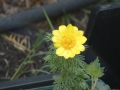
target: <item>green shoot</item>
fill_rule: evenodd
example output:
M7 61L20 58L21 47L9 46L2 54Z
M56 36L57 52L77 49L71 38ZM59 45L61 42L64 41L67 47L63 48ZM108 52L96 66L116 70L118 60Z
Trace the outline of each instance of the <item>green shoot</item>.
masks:
M54 30L53 24L52 23L46 12L44 8L42 7L43 12L50 26L51 30Z
M32 58L31 55L35 56L34 55L34 54L37 50L37 49L40 45L42 42L42 38L41 40L42 34L42 33L41 31L38 37L35 42L32 50L34 50L34 53L30 52L28 54L21 64L20 65L17 70L12 77L11 80L13 80L19 77L24 71L25 70L23 70L28 63L31 59Z

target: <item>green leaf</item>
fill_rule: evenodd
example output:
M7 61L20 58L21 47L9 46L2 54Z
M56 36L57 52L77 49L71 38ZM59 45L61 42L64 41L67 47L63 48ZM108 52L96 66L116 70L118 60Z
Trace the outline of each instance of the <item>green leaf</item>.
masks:
M47 13L43 7L42 8L43 12L50 26L51 30L55 30L54 29L53 25Z
M43 41L42 38L43 32L40 31L38 36L33 46L33 50L37 50L37 49Z
M99 61L97 57L95 61L90 63L91 64L87 66L87 71L90 76L96 78L102 77L104 74L104 67L101 67Z

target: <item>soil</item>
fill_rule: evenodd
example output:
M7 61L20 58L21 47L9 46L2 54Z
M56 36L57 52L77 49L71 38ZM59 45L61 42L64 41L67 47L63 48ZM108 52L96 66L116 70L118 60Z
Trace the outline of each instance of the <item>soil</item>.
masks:
M9 40L4 39L6 38L0 37L0 81L4 81L12 79L11 78L14 74L17 69L25 58L27 56L28 52L25 52L15 47L15 44ZM0 0L0 17L5 17L9 15L14 14L18 12L24 11L33 7L38 7L42 5L45 5L50 4L58 1L56 0ZM1 33L2 36L3 34L7 35L9 39L10 38L16 40L17 42L19 37L20 39L19 43L23 41L22 40L26 37L29 37L30 41L30 47L28 48L32 49L34 43L38 35L39 30L40 31L44 32L44 35L46 32L50 32L50 28L49 25L46 20L41 22L40 22L32 26L27 27L20 29L4 32ZM33 63L30 63L26 65L24 69L24 73L22 73L19 77L19 78L23 78L33 76L39 74L44 74L40 72L36 74L35 70L41 68L43 65L44 67L44 61L41 59L45 56L43 55L39 55L41 56L37 56L31 59L32 62L33 60ZM74 25L78 26L79 29L85 30L88 20L88 14L80 10L77 11L73 13L71 13L69 14L73 17L69 18L71 23ZM53 24L56 29L63 21L64 15L62 16L60 16L57 18L52 19ZM48 50L48 46L51 44L48 42L43 42L40 46L40 47L37 52L44 52ZM26 71L28 71L31 70L31 72L26 73ZM50 71L48 68L44 70ZM65 21L64 24L67 24L67 21ZM30 2L25 2L28 1Z
M2 37L0 37L0 81L4 81L12 79L11 78L14 74L17 69L28 54L29 52L27 51L23 51L15 47L15 43L12 42ZM19 30L15 30L7 32L0 33L2 34L0 35L6 34L9 38L11 34L12 36L13 34L13 38L15 34L16 35L15 39L17 42L18 38L20 38L20 43L25 37L29 37L30 41L30 48L31 50L33 46L36 39L37 39L38 35L39 32L33 28L28 27L24 27L26 28L23 28ZM39 55L41 56L37 56L33 58L32 59L33 63L27 64L24 69L25 72L23 72L23 73L20 77L20 78L22 77L23 78L36 75L36 74L35 70L41 68L44 64L43 60L41 59L45 56L43 55ZM45 47L47 47L51 44L47 42L43 42L40 46L40 47L37 51L36 53L43 52L47 51L49 49ZM27 71L30 71L31 69L31 72L25 73ZM47 28L45 28L46 30L47 32ZM41 74L43 73L39 73L37 74ZM19 37L20 35L22 37Z

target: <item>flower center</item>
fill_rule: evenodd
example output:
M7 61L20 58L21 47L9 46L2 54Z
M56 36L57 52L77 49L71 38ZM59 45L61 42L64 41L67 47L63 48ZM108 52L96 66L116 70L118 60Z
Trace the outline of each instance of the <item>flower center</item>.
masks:
M66 42L67 44L71 44L71 39L67 39Z
M62 39L62 46L66 49L70 49L75 45L75 41L74 37L70 36L64 36Z

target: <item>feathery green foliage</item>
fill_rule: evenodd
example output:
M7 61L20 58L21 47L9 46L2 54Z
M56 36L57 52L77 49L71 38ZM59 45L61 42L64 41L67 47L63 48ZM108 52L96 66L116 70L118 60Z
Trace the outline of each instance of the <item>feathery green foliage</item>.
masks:
M86 79L89 78L88 74L86 73L84 69L88 66L85 65L87 65L84 61L84 56L80 55L77 55L73 58L68 58L67 60L63 57L58 56L57 54L56 56L55 49L53 46L54 45L51 45L50 50L51 51L48 51L47 55L42 59L46 60L44 61L49 64L52 72L56 72L56 71L60 72L60 75L59 76L55 76L54 79L55 82L54 83L55 85L54 90L63 90L61 89L68 90L78 90L78 88L80 89L84 89L88 88L88 86L84 80L86 77Z
M103 72L104 70L104 68L101 68L100 65L98 58L93 62L89 64L85 63L84 60L84 56L82 55L77 55L73 58L71 58L65 59L64 57L60 56L59 57L56 53L56 49L53 45L52 43L49 48L49 50L45 57L43 58L45 62L49 64L52 72L59 72L60 74L61 75L57 75L53 77L54 81L54 90L85 90L89 88L85 81L85 79L91 78L92 79L92 83L91 90L94 90L96 84L99 77L100 77L105 74ZM51 41L52 35L51 33L47 33L44 40L49 41ZM85 45L86 48L89 48L87 47L89 46Z
M62 73L67 72L71 73L75 73L77 75L80 73L84 73L84 72L83 68L87 65L85 64L87 63L83 62L84 58L82 55L75 56L75 58L70 58L66 60L64 57L60 57L56 55L55 51L50 51L50 53L45 57L44 58L45 61L49 63L51 68L52 72L60 71ZM80 68L78 67L82 67L82 69Z
M52 40L51 39L53 35L50 33L46 33L45 38L44 36L44 40L47 42Z
M83 90L88 89L88 85L87 84L84 80L83 78L82 78L78 75L76 76L72 74L68 75L63 78L63 76L59 75L60 76L55 76L53 77L55 81L54 83L55 85L53 90Z

